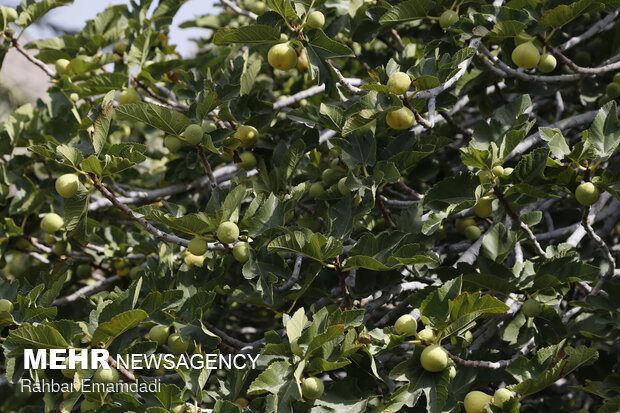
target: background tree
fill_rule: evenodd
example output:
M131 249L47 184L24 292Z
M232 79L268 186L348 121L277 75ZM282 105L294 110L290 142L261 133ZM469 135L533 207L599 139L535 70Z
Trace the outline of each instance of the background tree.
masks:
M617 98L620 94L618 1L456 1L406 0L402 2L275 0L240 3L222 0L222 12L182 24L212 29L210 36L196 40L202 51L192 59L181 59L165 33L183 1L138 1L106 9L74 35L29 42L34 58L17 42L25 28L68 0L24 0L16 10L0 6L0 58L13 47L53 80L45 102L19 107L0 128L0 265L0 322L2 326L2 411L209 412L345 412L420 411L515 412L618 411L618 272L616 265L619 207ZM108 348L112 354L260 353L258 369L211 372L207 370L23 370L23 348ZM89 377L101 382L163 380L160 394L21 393L15 383L26 377L66 380Z

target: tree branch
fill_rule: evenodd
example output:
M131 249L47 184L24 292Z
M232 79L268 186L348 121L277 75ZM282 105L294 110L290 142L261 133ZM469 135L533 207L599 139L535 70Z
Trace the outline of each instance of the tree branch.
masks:
M289 290L297 281L300 275L301 266L303 258L303 256L299 254L296 254L296 258L293 270L290 278L283 285L274 287L274 292L281 292Z
M119 275L115 275L104 279L92 285L87 286L77 290L73 293L67 296L58 298L52 302L52 306L61 306L69 304L76 301L82 297L87 297L95 294L106 289L110 285L120 280Z
M213 172L204 152L204 149L202 144L198 144L197 146L197 150L202 163L205 169L207 175L210 181L212 189L213 188L218 187L218 185L217 181L214 176Z
M11 42L14 48L29 61L34 64L46 73L50 77L55 77L55 72L44 63L35 57L31 55L19 44L17 39L11 37Z

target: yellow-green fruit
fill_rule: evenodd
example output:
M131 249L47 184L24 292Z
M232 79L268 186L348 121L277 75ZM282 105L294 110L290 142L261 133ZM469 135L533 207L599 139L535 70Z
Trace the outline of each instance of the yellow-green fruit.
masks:
M268 61L271 66L277 69L284 70L291 69L296 66L297 62L297 54L294 48L287 43L275 44L277 45L272 46L268 53Z
M70 94L70 100L75 103L76 102L79 100L79 96L76 92Z
M92 412L99 409L102 405L96 401L91 400L87 400L85 399L81 404L80 409L81 413Z
M339 172L333 169L329 168L327 168L322 172L321 179L323 183L328 184L336 179L339 174Z
M169 349L171 353L178 356L186 352L188 347L188 343L183 341L181 337L178 333L173 333L168 337L167 344Z
M240 146L244 148L248 148L257 142L259 134L256 128L252 126L246 125L241 125L237 130L234 135L240 142Z
M217 233L217 237L220 242L228 244L228 243L232 243L238 239L239 235L239 228L235 223L228 221L222 223L218 226Z
M493 180L493 176L494 176L492 172L487 170L483 170L478 173L478 176L481 184L488 184L492 182Z
M310 66L309 65L308 57L307 53L305 49L303 49L298 57L297 64L297 68L300 72L304 73L308 72Z
M353 199L353 206L357 206L361 203L362 199L361 195L358 193L356 193Z
M477 226L473 225L466 228L465 229L464 234L467 239L471 241L473 241L477 240L480 236L481 235L481 231Z
M310 196L314 198L316 198L324 194L324 190L323 186L319 183L316 183L312 184L309 190Z
M119 98L119 104L123 105L128 104L132 104L140 102L141 99L139 93L134 89L132 88L124 90L120 95Z
M591 57L590 53L584 50L580 50L575 54L573 58L573 62L579 66L586 67L584 66L589 66L591 61Z
M491 396L485 393L478 391L470 391L465 397L464 402L464 406L466 413L483 413L486 405L491 402L492 398Z
M555 57L553 55L547 54L543 54L540 59L539 64L538 62L537 68L540 72L545 73L549 73L553 71L556 67L557 62Z
M303 397L310 400L314 400L318 398L323 394L324 390L324 386L321 380L315 377L309 377L303 381L302 385L301 385Z
M404 130L409 129L413 126L414 122L414 116L412 112L409 108L403 107L399 109L387 113L386 117L386 121L389 126L394 129L399 130Z
M117 54L122 55L126 50L128 46L129 42L127 40L123 40L118 42L113 45L113 52Z
M70 61L66 59L57 59L55 63L55 67L56 71L59 75L63 75L68 73L68 66L70 63Z
M100 383L111 384L119 382L119 374L116 369L113 368L105 369L101 366L94 374L92 380L95 382Z
M620 72L614 75L613 82L618 83L620 83Z
M474 218L470 217L466 217L468 218L461 219L457 219L455 223L455 225L457 232L464 235L465 229L470 226L474 226L476 224Z
M439 21L441 28L445 30L454 25L459 19L458 13L456 11L452 10L445 10L441 15Z
M592 205L597 202L600 194L598 190L595 185L590 182L584 182L579 185L575 191L575 196L577 200L581 205L588 206Z
M187 127L184 131L182 135L189 143L193 144L197 144L201 142L204 135L201 125L192 124Z
M88 277L92 274L92 270L90 265L86 264L81 264L77 267L76 272L76 274L79 279L87 278Z
M65 367L65 368L61 370L61 374L67 378L73 378L75 374L76 370L76 369L71 369L69 364L69 360L67 358L63 363L63 364ZM78 367L77 363L76 365L76 368Z
M493 398L493 403L495 406L502 407L504 403L513 397L514 397L513 393L509 390L505 388L500 388L495 391Z
M420 360L422 367L426 370L433 373L443 371L447 367L448 363L448 357L446 351L440 346L436 344L431 344L424 349L421 355Z
M449 377L451 380L455 378L456 374L456 370L454 366L451 366L449 369Z
M247 262L250 256L250 248L251 250L249 243L245 242L239 242L234 245L232 253L234 258L238 261L238 262L243 263Z
M56 191L64 198L72 198L77 193L79 186L79 177L75 174L64 174L57 179L55 185Z
M6 311L7 312L12 312L14 307L13 304L13 303L6 299L0 299L0 312Z
M263 14L267 11L267 4L261 1L248 1L246 6L248 9L258 15L262 15Z
M309 14L307 21L307 25L312 28L322 28L325 23L325 18L322 12L318 11L315 11Z
M294 339L294 340L290 342L290 346L292 353L300 357L303 357L304 353L304 349L298 344L298 339Z
M338 182L337 186L338 190L342 196L345 196L350 194L350 191L346 185L346 177L342 177Z
M535 317L539 315L541 313L543 306L542 304L534 299L530 298L525 301L522 307L522 310L524 314L528 317Z
M189 242L188 249L191 254L200 256L205 254L208 246L207 241L202 238L198 237L195 237Z
M247 407L249 405L249 401L245 398L243 397L239 397L233 402L243 408Z
M61 256L65 255L72 250L70 244L64 241L59 241L55 243L54 242L53 251L56 255Z
M504 171L502 175L503 178L506 178L510 176L514 170L514 168L508 167L509 168L504 168Z
M184 404L177 404L171 408L171 413L183 413L187 411L187 406Z
M176 137L174 136L166 136L164 140L164 144L167 149L171 152L175 152L179 150L180 149L182 145L182 141Z
M492 172L494 176L498 177L502 175L504 171L504 169L503 167L498 165L492 168Z
M55 213L47 213L43 218L40 223L40 227L45 233L51 234L57 231L63 227L64 221L62 217Z
M535 45L531 42L527 42L522 44L521 44L514 49L512 55L512 59L515 64L516 65L523 68L530 69L536 67L540 59L540 54L538 50Z
M207 121L202 124L201 127L204 133L210 133L216 130L217 129L217 125L213 122L211 121Z
M404 335L408 336L415 335L417 330L417 322L415 318L409 314L405 314L398 318L394 326L396 332L400 335Z
M169 327L161 325L154 325L149 331L149 338L153 341L157 343L158 345L162 345L167 342L169 335Z
M230 162L233 160L233 156L230 152L224 151L220 156L221 159L226 162Z
M411 85L411 79L407 73L401 72L394 72L390 77L387 83L387 86L390 92L394 93L398 95L402 94L408 91Z
M492 202L491 198L483 197L474 205L474 210L477 216L481 218L486 218L490 216L492 212Z
M238 167L245 170L251 170L255 168L257 164L257 162L256 158L252 152L244 152L239 155L241 162L237 164Z
M425 328L423 329L417 333L417 337L421 340L425 342L431 342L435 341L436 337L435 333L434 333L433 329L429 328Z
M613 83L609 83L606 87L606 93L608 97L614 99L620 96L620 84L615 82L611 82Z
M8 7L3 7L3 8L5 12L7 22L13 22L17 20L18 16L17 12L15 9Z
M187 266L191 267L196 266L201 268L204 262L204 256L199 256L188 253L184 258L184 262Z

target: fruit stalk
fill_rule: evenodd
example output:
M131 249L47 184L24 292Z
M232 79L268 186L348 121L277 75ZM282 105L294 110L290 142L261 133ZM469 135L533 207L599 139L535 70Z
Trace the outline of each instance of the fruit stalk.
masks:
M210 182L211 187L214 188L219 186L213 174L213 172L209 162L208 161L204 152L204 149L202 144L198 144L197 146L197 150L200 158Z

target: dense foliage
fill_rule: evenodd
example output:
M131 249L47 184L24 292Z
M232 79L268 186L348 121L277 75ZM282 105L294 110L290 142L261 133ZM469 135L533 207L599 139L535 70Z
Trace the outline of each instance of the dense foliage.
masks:
M0 60L13 47L52 79L45 100L18 107L0 127L0 312L2 351L1 411L179 412L183 411L252 412L616 412L620 409L619 340L620 285L616 268L620 189L618 151L620 136L615 98L620 97L618 0L403 1L345 0L222 0L221 14L201 16L181 26L205 28L195 58L182 58L169 41L168 29L183 0L136 0L108 8L78 32L20 45L21 32L55 7L71 5L72 0L24 0L16 10L0 7ZM23 369L25 348L106 348L113 354L195 353L260 354L257 369L97 370ZM21 393L18 382L26 378L66 381L92 376L98 382L163 380L159 393Z

